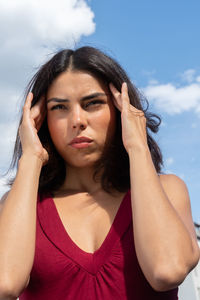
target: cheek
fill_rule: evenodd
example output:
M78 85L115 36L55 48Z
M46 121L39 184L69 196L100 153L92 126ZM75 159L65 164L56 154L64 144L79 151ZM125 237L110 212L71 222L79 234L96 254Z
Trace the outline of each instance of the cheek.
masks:
M95 117L94 122L96 129L104 135L105 137L113 135L115 131L116 125L116 114L115 109L112 109L108 108L103 112L99 114L99 115Z
M63 124L63 120L59 120L54 118L48 117L47 118L47 123L50 135L54 144L56 144L63 139L65 134L66 122L65 123L65 127Z

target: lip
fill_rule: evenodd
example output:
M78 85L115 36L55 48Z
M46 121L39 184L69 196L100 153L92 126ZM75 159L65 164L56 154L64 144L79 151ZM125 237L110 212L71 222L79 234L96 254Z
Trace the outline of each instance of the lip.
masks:
M90 138L82 136L83 137L77 137L72 140L69 144L69 145L73 145L73 146L77 144L77 146L81 144L88 144L92 142L92 140Z
M70 145L71 147L79 149L84 148L86 148L90 146L91 144L91 142L83 142L79 143L74 143Z

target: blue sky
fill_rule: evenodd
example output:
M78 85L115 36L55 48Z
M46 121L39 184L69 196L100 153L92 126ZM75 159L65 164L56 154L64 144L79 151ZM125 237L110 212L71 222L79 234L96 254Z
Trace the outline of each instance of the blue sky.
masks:
M46 59L46 54L52 52L55 46L60 47L91 45L99 48L118 60L125 69L134 83L146 96L150 103L151 110L159 114L162 118L163 122L158 135L155 137L162 149L165 164L164 171L168 173L173 173L181 177L187 184L191 199L192 212L194 220L200 223L200 201L199 197L200 189L200 97L200 41L199 37L200 21L199 15L200 7L200 1L171 0L165 1L127 1L111 0L107 1L59 0L52 4L45 0L42 5L38 0L38 7L34 6L32 0L27 1L19 0L18 8L14 8L11 1L2 0L3 8L0 13L0 37L3 46L0 51L0 61L1 65L0 76L1 98L10 100L0 102L0 130L5 134L0 143L1 149L0 171L5 171L11 156L17 118L16 109L19 105L19 101L22 95L23 89L34 72L37 65ZM1 181L0 192L5 190ZM47 12L45 4L50 8ZM5 21L7 25L5 30Z
M89 43L104 49L116 58L121 63L128 73L133 81L141 90L149 85L149 82L154 80L158 82L157 86L170 84L178 88L186 88L193 83L192 78L186 78L186 70L193 70L194 76L198 77L200 74L200 42L199 36L200 22L199 14L200 8L200 1L128 1L112 1L93 1L89 2L95 14L96 30L94 34L81 40L80 44ZM151 110L156 112L162 117L163 123L156 139L160 144L163 154L165 165L164 171L168 173L173 173L181 177L187 184L191 199L193 217L196 221L200 222L200 117L195 111L196 107L192 107L188 110L180 108L180 113L169 114L170 110L162 109L153 103L155 99L151 99ZM198 99L198 104L200 104L200 93ZM189 96L187 101L190 102ZM173 102L168 104L173 105Z

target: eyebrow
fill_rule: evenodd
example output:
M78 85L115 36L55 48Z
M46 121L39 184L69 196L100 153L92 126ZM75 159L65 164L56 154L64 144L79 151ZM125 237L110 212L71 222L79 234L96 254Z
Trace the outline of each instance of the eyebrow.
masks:
M109 94L103 93L93 93L93 94L85 96L80 99L80 101L84 101L88 100L102 96L105 96ZM54 97L49 99L48 98L47 103L52 102L59 102L57 103L64 102L70 102L70 100L68 99L63 99Z

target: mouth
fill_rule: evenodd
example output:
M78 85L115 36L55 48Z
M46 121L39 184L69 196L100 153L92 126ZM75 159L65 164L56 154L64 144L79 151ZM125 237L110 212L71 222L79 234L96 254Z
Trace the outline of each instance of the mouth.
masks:
M72 141L68 144L74 148L80 149L82 148L86 148L90 146L92 142L92 140L90 138L82 136L83 137L77 137L72 140Z
M92 141L88 142L79 142L71 143L70 146L72 146L74 148L81 149L82 148L86 148L90 146L92 142Z

